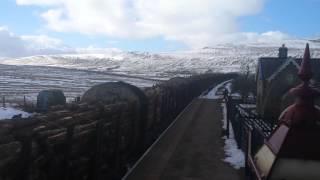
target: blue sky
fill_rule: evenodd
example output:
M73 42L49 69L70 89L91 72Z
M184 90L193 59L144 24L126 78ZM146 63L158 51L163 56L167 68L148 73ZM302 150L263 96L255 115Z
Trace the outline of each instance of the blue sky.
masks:
M254 33L254 38L260 41L265 38L265 32L272 32L266 38L311 38L320 36L320 0L207 0L203 0L203 6L201 1L189 0L178 0L174 1L162 0L150 0L151 5L140 0L107 0L102 5L102 0L83 0L82 4L75 0L49 0L45 3L40 0L0 0L0 26L17 39L23 36L33 36L34 40L38 36L47 36L50 41L44 42L48 47L64 45L74 48L85 48L89 47L102 48L117 48L123 50L149 51L153 52L181 50L208 46L218 43L248 39L246 33ZM51 46L50 38L60 41ZM32 39L27 42L32 43Z
M262 11L256 15L245 17L240 19L241 27L241 31L246 31L263 32L271 30L278 30L296 37L303 37L301 38L320 36L320 0L268 0L265 5Z

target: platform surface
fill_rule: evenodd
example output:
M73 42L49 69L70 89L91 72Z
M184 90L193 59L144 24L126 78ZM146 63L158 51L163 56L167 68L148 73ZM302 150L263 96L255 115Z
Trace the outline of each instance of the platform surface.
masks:
M223 149L224 143L221 137L222 131L222 109L219 100L201 99L196 99L190 104L176 120L175 122L157 142L150 149L135 167L122 179L127 180L242 180L244 179L241 171L236 170L222 160L226 156Z

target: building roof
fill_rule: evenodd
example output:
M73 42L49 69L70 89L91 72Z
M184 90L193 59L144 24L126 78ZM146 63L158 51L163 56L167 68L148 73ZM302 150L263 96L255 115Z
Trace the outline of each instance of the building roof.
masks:
M289 60L290 62L291 57L285 59L276 57L263 57L258 59L258 65L259 71L258 69L259 74L258 75L260 80L265 80L272 76L272 75L275 76L276 74L274 73L280 73L276 71ZM320 74L320 70L319 72L320 66L320 59L311 59L311 62L312 70L314 73L315 74ZM298 65L300 66L302 59L303 58L294 58ZM291 63L287 63L288 66Z
M267 78L268 81L270 81L274 79L274 78L278 76L279 72L280 73L290 65L288 64L293 64L298 70L300 67L300 66L296 61L294 58L289 58L285 60L276 70L276 71L273 72L272 75Z
M320 69L320 59L318 58L312 58L314 59L310 59L311 65L311 69L315 76L315 74L320 74L319 67ZM302 59L303 58L296 58L296 62L300 65L301 65Z
M275 57L261 57L263 58L259 58L258 62L259 74L260 78L258 78L262 80L266 79L272 75L285 61L286 60Z

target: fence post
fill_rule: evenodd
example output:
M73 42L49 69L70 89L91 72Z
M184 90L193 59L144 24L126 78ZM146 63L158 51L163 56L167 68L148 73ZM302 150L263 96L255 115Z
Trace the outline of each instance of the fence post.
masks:
M230 107L231 109L230 102L230 97L231 96L227 95L225 101L226 101L225 105L226 103L226 112L227 110L226 115L227 125L226 130L226 134L227 138L229 138L230 130L230 109L231 111Z
M63 163L63 172L64 172L63 176L64 180L73 179L70 176L71 172L70 174L70 154L72 146L72 142L74 133L74 125L71 125L67 127L67 131L65 145L65 151Z
M26 97L25 94L23 98L25 99L23 99L24 105L25 108L26 106Z
M122 121L122 111L119 110L118 113L119 114L118 118L116 118L114 119L115 123L115 129L116 127L115 134L115 163L115 176L117 180L120 176L121 162L121 156L120 152L121 148L120 146L121 136L121 122L119 121Z
M99 180L100 178L100 169L102 149L102 145L103 129L103 125L102 120L98 120L96 126L96 144L94 161L93 176L93 180Z
M248 165L248 160L250 156L251 158L252 154L252 129L249 127L247 128L246 129L248 133L247 138L247 146L245 154L245 176L250 178L250 167Z
M243 141L242 143L243 133L243 123L245 116L244 118L241 114L239 117L240 117L238 120L238 128L237 126L238 130L238 137L239 135L238 140L238 148L241 149L242 149Z
M31 159L32 143L32 139L31 135L26 135L22 140L22 148L20 154L19 168L19 172L17 172L17 179L22 180L28 180L32 179L31 176Z
M6 102L5 97L4 95L2 100L3 102L3 108L7 107L6 106Z

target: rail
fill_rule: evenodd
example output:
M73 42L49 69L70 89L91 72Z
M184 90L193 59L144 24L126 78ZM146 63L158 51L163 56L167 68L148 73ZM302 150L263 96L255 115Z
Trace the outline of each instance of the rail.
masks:
M226 94L223 99L226 105L227 113L227 128L226 133L228 137L231 125L234 133L234 137L237 143L239 149L243 151L246 157L245 168L246 175L249 177L251 175L250 172L259 173L257 169L251 169L255 167L252 166L253 161L252 157L257 153L258 149L262 146L264 142L270 135L276 127L276 121L272 119L266 119L258 115L250 108L245 108L240 104L245 103L239 99ZM248 104L248 101L244 102Z

